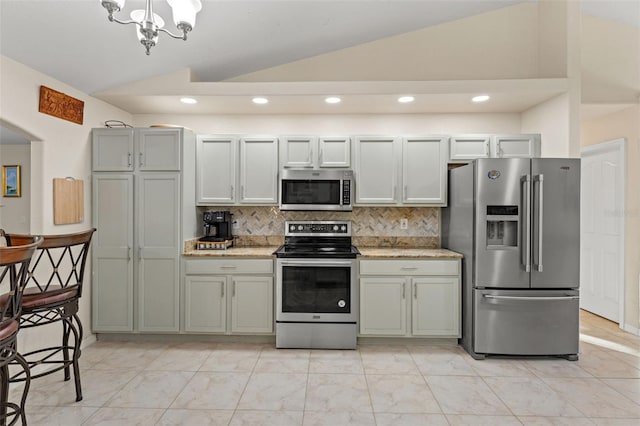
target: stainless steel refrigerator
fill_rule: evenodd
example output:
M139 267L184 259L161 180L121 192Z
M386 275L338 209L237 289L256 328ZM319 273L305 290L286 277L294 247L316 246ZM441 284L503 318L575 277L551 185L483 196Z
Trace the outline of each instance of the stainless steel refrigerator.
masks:
M462 296L463 324L461 344L477 360L489 355L545 355L562 356L572 360L577 360L579 333L580 210L580 159L533 159L517 158L513 159L478 159L467 165L449 171L449 206L442 211L442 246L463 254Z

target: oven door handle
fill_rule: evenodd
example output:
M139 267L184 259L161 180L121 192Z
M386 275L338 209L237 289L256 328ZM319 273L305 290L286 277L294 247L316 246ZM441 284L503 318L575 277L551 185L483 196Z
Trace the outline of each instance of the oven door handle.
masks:
M302 259L298 260L283 260L279 262L281 266L297 266L316 267L314 266L328 267L353 266L355 260L344 260L336 259L332 260L320 259Z

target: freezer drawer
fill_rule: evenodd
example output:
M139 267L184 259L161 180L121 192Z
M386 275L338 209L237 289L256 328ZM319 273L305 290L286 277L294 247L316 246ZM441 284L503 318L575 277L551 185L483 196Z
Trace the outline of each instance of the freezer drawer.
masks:
M474 351L478 354L529 355L566 355L578 353L579 328L579 292L575 290L487 290L473 289L474 309Z

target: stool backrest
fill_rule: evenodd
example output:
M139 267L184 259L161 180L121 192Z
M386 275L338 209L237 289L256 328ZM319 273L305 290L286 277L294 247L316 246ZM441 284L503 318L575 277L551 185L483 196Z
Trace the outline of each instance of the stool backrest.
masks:
M77 297L81 297L86 262L91 239L96 228L77 233L54 235L42 235L42 241L31 261L26 284L32 294L36 287L40 293L54 294L68 291L74 287L77 291ZM16 234L6 234L8 246L12 246L22 243L31 236Z
M2 292L7 292L9 296L4 303L0 303L0 329L2 329L11 322L19 318L21 309L21 302L23 291L29 276L29 264L37 248L42 242L43 238L39 236L31 236L30 238L21 240L22 244L9 247L9 246L0 247L0 284Z

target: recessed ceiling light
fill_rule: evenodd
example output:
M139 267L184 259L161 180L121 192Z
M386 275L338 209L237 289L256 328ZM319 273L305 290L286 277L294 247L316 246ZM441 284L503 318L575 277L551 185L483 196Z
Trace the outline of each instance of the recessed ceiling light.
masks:
M184 97L180 99L181 102L187 104L196 104L199 102L195 99L186 97Z
M261 97L254 97L252 100L253 103L258 104L266 104L269 102L267 98Z
M487 101L491 98L490 97L489 95L479 95L472 98L472 102L474 102L478 103Z
M331 104L336 104L341 102L341 98L337 97L327 97L326 99L325 97L325 102Z
M402 96L398 98L398 102L403 103L409 103L414 101L416 99L412 96Z

